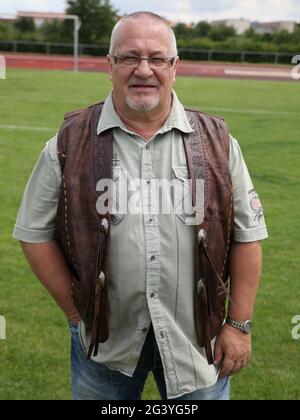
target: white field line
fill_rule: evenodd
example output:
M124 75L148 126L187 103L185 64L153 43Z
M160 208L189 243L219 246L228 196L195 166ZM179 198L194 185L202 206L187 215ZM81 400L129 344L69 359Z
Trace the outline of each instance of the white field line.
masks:
M246 110L240 109L231 108L213 107L208 107L204 105L200 108L198 107L199 111L207 112L205 111L230 113L245 114L270 115L281 116L299 116L299 112L279 111L252 109L244 109ZM79 100L61 100L58 102L66 104L77 105L77 109L82 109L89 106L91 104L87 103L86 104ZM50 99L40 98L26 97L26 102L49 102L53 101L57 102L57 99ZM6 98L10 99L9 96L3 95L0 94L0 99L4 102ZM18 96L13 98L14 100L25 101L24 97ZM49 127L38 131L52 131ZM1 123L0 126L1 129Z
M291 72L289 71L275 71L253 70L233 69L224 69L224 71L225 75L232 76L244 76L263 77L267 77L274 78L272 77L281 78L291 78Z
M244 110L231 108L225 108L207 107L203 107L204 110L214 112L234 113L235 114L245 114L264 115L285 116L299 116L298 112L279 111L265 110L256 110L248 109Z
M206 111L221 113L245 114L261 115L280 116L299 116L299 113L295 112L274 111L270 110L245 110L230 108L202 107ZM0 129L5 130L35 131L38 132L50 132L54 133L57 132L57 128L43 127L32 126L20 125L10 125L0 124Z
M47 132L55 132L55 129L46 127L36 127L32 126L16 125L6 125L0 124L0 129L9 130L24 130L28 131Z
M45 102L49 103L50 102L56 102L57 104L57 98L36 98L28 96L24 97L20 96L14 96L12 101L18 101L35 102L39 102L43 103ZM59 103L68 104L75 104L82 108L90 106L90 102L85 104L81 101L79 100L67 100L59 99ZM8 100L12 100L11 96L7 95L1 95L0 93L0 99L2 100L2 104L6 99ZM97 101L98 100L93 101L96 103ZM93 102L92 100L91 103Z

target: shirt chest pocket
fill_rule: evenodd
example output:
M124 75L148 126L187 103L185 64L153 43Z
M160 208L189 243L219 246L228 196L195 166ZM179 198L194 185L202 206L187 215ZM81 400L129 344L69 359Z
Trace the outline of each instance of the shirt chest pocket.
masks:
M192 217L194 214L194 210L192 205L191 183L189 178L188 167L185 165L178 166L172 166L172 200L173 204L174 212L181 222L186 223L188 218Z

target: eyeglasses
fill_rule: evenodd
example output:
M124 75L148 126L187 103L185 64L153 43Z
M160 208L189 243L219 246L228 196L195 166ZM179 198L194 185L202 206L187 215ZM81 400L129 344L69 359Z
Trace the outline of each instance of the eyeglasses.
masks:
M170 68L173 66L176 57L144 57L132 56L121 55L117 56L112 56L113 60L116 65L121 65L125 67L133 68L137 68L142 60L146 60L148 63L151 69L165 69Z

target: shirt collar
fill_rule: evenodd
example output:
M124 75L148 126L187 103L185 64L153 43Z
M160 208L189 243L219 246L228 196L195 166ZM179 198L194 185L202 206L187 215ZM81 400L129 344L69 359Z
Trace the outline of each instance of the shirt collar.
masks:
M172 92L173 98L173 102L171 111L169 116L163 127L159 130L157 134L163 134L173 129L177 129L184 133L190 133L194 131L191 126L183 106L179 101L175 91ZM103 132L109 129L115 128L119 128L128 133L131 133L126 127L115 110L113 102L112 91L107 98L103 106L102 112L98 122L97 131L98 136Z

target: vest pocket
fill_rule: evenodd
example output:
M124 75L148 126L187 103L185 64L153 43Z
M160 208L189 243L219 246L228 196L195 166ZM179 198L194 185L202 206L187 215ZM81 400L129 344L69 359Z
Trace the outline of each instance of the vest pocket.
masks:
M191 184L189 178L188 168L187 165L182 165L178 166L172 166L172 182L171 197L174 209L174 213L182 223L186 224L187 218L191 218L194 214L192 203Z

